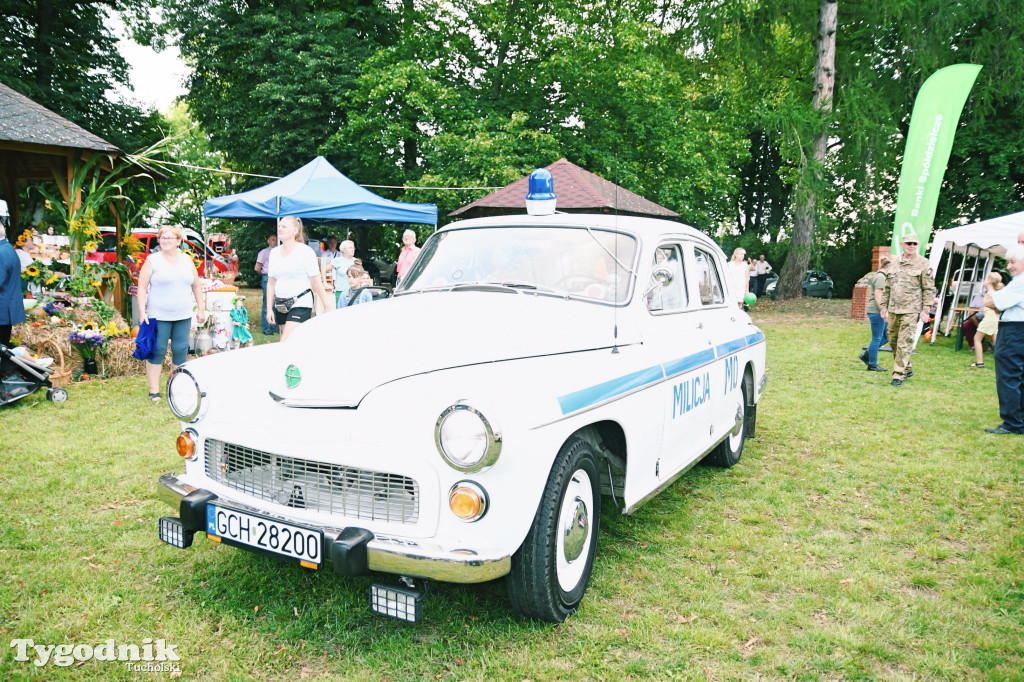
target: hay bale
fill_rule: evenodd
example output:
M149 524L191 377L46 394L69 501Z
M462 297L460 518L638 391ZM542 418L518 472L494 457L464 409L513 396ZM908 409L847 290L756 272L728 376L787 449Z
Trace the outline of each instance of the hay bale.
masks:
M67 365L75 375L83 372L84 362L80 354L72 345L69 339L72 332L70 327L46 324L35 328L27 323L15 327L14 335L18 337L22 344L36 350L46 341L51 341L59 347L64 354ZM134 338L119 337L110 340L106 345L105 353L98 354L97 361L102 376L125 376L142 375L145 371L144 362L132 358L135 348ZM170 372L171 356L169 349L163 361L163 372Z
M145 373L145 361L141 361L134 358L135 344L133 339L127 338L116 338L108 342L101 360L101 371L103 375L111 377L141 375ZM168 350L164 358L162 372L169 372L171 365L171 354Z

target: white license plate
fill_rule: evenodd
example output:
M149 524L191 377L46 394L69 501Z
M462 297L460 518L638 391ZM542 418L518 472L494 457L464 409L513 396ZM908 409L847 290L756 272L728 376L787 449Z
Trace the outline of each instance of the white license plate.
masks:
M314 530L212 504L207 504L207 513L206 530L207 534L279 555L285 556L318 566L322 564L323 533L319 530Z

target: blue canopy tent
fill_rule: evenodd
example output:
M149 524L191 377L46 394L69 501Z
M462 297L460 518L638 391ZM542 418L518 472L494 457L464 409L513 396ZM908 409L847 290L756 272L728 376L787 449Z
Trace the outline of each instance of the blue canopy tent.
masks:
M432 204L412 204L385 199L355 183L336 169L321 155L313 161L284 177L259 188L242 193L210 199L204 202L203 214L205 218L272 219L291 215L306 219L437 224L437 207Z

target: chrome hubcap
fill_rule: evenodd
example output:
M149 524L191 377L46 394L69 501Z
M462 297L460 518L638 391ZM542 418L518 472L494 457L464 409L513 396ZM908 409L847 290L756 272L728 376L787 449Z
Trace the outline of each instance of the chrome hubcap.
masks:
M731 435L735 437L739 435L741 431L743 424L744 413L743 408L741 403L737 408L735 416L735 425L731 431Z
M558 518L554 527L556 536L555 561L555 570L559 587L566 593L578 588L583 578L594 540L591 525L590 513L595 504L595 496L594 485L586 471L578 468L570 478L559 507Z
M566 526L564 530L564 538L563 557L568 562L573 562L581 555L587 539L589 522L587 509L582 499L578 495L569 505L575 507L572 513L568 517Z

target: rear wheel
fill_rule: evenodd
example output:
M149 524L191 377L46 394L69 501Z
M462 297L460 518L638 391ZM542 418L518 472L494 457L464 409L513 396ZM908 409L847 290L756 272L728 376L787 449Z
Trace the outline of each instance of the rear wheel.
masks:
M732 467L740 461L746 436L747 388L747 380L740 382L740 399L736 409L735 424L727 437L710 453L704 458L704 463L714 467L727 468Z
M587 588L596 551L600 509L600 479L597 467L597 459L589 443L573 436L563 446L555 460L531 529L522 545L513 557L507 585L513 607L520 613L529 617L550 622L561 622L578 607Z

